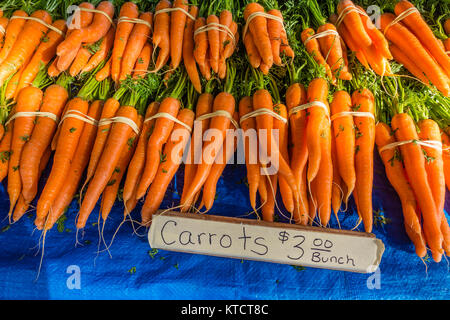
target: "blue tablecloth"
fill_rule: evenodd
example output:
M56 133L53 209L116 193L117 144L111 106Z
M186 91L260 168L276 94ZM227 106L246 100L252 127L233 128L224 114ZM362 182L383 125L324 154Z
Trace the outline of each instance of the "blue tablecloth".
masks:
M378 272L374 275L309 268L303 269L286 265L171 252L160 250L156 253L151 252L144 229L136 230L141 236L134 235L130 222L120 228L110 249L111 256L105 251L97 254L98 232L98 207L93 212L84 231L78 234L79 245L75 246L75 220L77 205L75 200L67 214L68 219L58 232L56 227L46 235L44 255L39 277L36 281L42 251L38 251L41 233L33 225L34 211L8 228L6 219L0 223L0 299L313 299L450 299L450 282L449 265L445 258L438 264L430 260L425 264L415 255L413 247L404 230L400 203L395 192L387 181L380 159L376 155L375 176L373 195L374 209L389 219L390 223L376 226L373 233L384 242L386 248ZM249 212L248 190L244 182L245 165L229 165L219 182L216 200L211 214L239 216ZM109 243L123 216L122 204L117 202L107 222L104 232L105 241ZM178 194L182 188L182 169L169 188L163 207L178 203ZM342 228L350 229L357 220L353 202L347 212L339 214ZM0 186L1 217L5 217L9 206L8 198L5 188ZM79 274L79 288L73 278L74 274ZM139 205L133 214L134 218L139 219ZM447 196L447 213L450 206L450 200ZM338 227L335 218L331 227Z

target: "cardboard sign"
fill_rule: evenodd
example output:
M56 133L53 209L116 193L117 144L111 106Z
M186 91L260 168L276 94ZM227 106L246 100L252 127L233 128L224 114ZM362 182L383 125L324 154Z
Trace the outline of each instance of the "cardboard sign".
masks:
M384 249L384 244L372 234L360 232L312 227L281 223L275 223L246 219L206 215L167 212L154 214L148 236L151 248L241 259L256 260L309 267L330 269L364 273L372 273L378 268Z

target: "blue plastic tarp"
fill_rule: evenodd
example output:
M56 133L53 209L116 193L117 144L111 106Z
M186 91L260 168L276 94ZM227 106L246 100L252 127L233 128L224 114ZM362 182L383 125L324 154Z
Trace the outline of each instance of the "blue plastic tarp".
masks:
M3 183L0 187L0 204L2 220L0 227L0 299L271 299L306 299L310 300L335 299L450 299L450 279L448 262L445 257L439 264L430 259L424 263L415 255L413 247L404 230L400 202L394 190L388 183L380 160L376 154L373 195L374 210L391 221L386 224L378 224L374 229L374 234L385 243L385 249L378 272L371 274L364 274L309 268L302 269L287 265L164 251L151 251L145 230L141 228L134 233L130 222L125 223L119 230L109 251L97 253L99 236L98 215L98 206L91 215L86 228L78 233L78 244L76 245L75 219L77 212L77 201L73 201L64 224L54 228L46 234L44 247L40 231L35 229L33 223L35 215L33 209L18 222L9 227L6 217L9 206L8 196ZM245 184L245 165L228 165L218 184L217 197L210 214L241 216L251 211L248 199L248 190ZM123 217L123 204L117 201L104 228L105 241L108 245ZM162 207L167 208L178 204L182 183L183 172L182 167L170 186ZM353 200L347 211L338 215L343 229L350 229L355 225L356 217ZM133 218L139 219L140 203L133 213ZM37 278L43 247L44 253L38 279ZM338 228L337 221L333 218L331 227ZM447 195L446 212L450 207L450 199Z

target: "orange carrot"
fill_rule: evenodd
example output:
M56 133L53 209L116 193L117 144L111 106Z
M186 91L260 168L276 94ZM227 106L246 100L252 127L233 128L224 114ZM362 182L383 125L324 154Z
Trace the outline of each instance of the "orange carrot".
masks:
M205 32L200 32L194 36L194 44L195 42L194 51L194 57L200 68L205 68L206 59L206 55L209 47L207 33ZM206 19L202 17L198 17L195 22L194 25L194 31L200 28L203 28L206 24Z
M197 92L200 93L202 92L202 88L200 79L194 55L194 26L195 22L191 19L187 19L183 37L182 50L183 61L184 65L192 84ZM198 6L190 6L189 12L192 16L196 18L198 13Z
M73 77L77 76L86 65L92 55L88 48L86 47L81 47L78 51L78 52L69 69L69 74Z
M155 16L153 36L152 35L154 51L158 47L160 49L157 60L155 64L155 72L160 70L168 60L170 53L170 16L168 13L164 12L156 14L160 10L171 8L171 2L168 0L160 0L156 6L155 10Z
M96 73L95 77L98 82L102 81L111 75L111 68L112 58L110 57L103 68L102 68Z
M261 64L261 57L255 44L253 38L252 34L249 32L247 32L244 38L244 43L249 62L253 68L258 68Z
M77 190L84 172L88 164L90 153L94 143L97 130L96 126L87 122L84 126L75 152L76 156L73 160L66 178L71 183L65 183L61 189L53 203L52 208L48 215L45 226L43 222L37 226L40 229L50 230L70 204ZM97 120L99 120L104 104L102 101L97 100L92 102L88 115Z
M448 78L450 76L450 59L446 53L444 48L440 45L438 40L435 36L433 32L426 22L422 17L418 10L409 15L405 17L402 21L415 36L419 39L422 44L429 52L436 61L444 71ZM395 13L397 16L406 10L414 8L414 5L408 1L404 0L400 0L396 5L394 9Z
M395 15L388 13L381 15L381 26L385 33L388 40L395 44L401 50L410 57L411 60L415 61L417 65L437 88L446 96L450 96L450 90L449 79L433 59L424 48L420 42L409 29L405 27L401 22L393 25L386 30L386 27L395 19Z
M135 192L137 184L144 169L146 158L146 149L148 140L154 129L156 119L146 120L155 115L158 111L160 104L159 102L151 102L146 111L145 117L141 132L138 139L136 148L132 158L128 167L127 175L126 175L123 193L123 198L125 205L129 199L130 200Z
M213 28L211 28L211 29L207 31L208 40L210 53L210 62L212 70L217 74L218 73L219 65L220 45L221 47L219 35L220 33L217 29ZM212 24L218 24L220 23L219 18L215 15L209 15L206 21L207 25Z
M88 72L92 70L98 66L102 61L106 59L111 48L113 44L114 36L114 30L115 29L111 28L110 29L106 35L105 38L103 38L99 49L90 57L88 61L82 69L81 72Z
M443 145L443 154L444 168L444 172L447 190L449 190L450 192L450 139L448 135L444 132L441 132L441 137ZM4 149L0 147L0 151Z
M170 16L170 48L171 68L176 69L179 65L182 58L182 52L185 27L187 18L186 14L182 11L177 10L172 12ZM178 8L182 9L187 12L189 10L188 1L186 0L174 0L172 8Z
M273 58L274 64L278 65L278 66L282 65L282 61L280 55L281 39L281 35L283 28L283 24L276 20L272 19L267 19L267 27L270 40L271 44ZM270 9L267 13L283 19L282 15L280 11L276 9Z
M113 81L117 83L120 74L121 62L129 36L135 24L126 21L122 21L117 24L112 52L111 61L111 77ZM126 19L126 18L133 19L138 18L139 13L139 9L135 3L129 1L124 3L121 7L119 14L119 18Z
M22 193L24 200L28 203L33 200L37 192L39 169L39 161L50 145L54 133L57 127L57 122L51 118L45 117L38 117L36 121L31 137L24 147L22 153L20 161L20 174L23 186ZM42 105L40 109L41 112L48 112L53 114L59 119L68 98L68 93L66 89L56 84L48 87L45 91L43 97Z
M390 50L392 54L394 59L399 63L403 65L410 73L422 81L425 85L429 86L430 84L428 79L424 73L411 58L401 50L396 46L396 45L392 44L390 46Z
M0 16L0 24L1 28L0 35L0 50L3 45L3 41L5 36L7 26L9 22L9 18L8 20L7 18L2 16L1 18Z
M397 193L401 201L405 229L409 237L414 244L416 250L416 254L420 257L424 257L426 254L426 244L422 234L422 229L417 210L417 205L414 193L409 183L404 174L404 170L400 154L400 150L398 148L390 149L380 152L382 148L389 144L396 142L395 138L390 128L387 124L381 122L376 125L376 142L379 152L379 153L384 165L387 178Z
M434 201L432 192L429 184L425 167L425 158L421 146L414 143L410 143L400 146L400 149L404 165L418 204L422 213L423 221L423 228L426 241L431 250L434 261L440 262L443 252L442 245L443 237L440 229L441 219ZM395 134L397 141L402 141L419 140L413 120L407 113L399 113L394 116L391 121L391 126Z
M23 29L18 36L16 41L10 51L8 55L2 62L0 65L0 86L8 79L10 75L14 74L19 68L23 66L24 62L30 59L34 52L35 48L39 45L42 35L46 33L48 28L39 22L32 20L27 20L23 27ZM50 14L43 10L37 10L30 16L43 21L48 24L52 22Z
M145 77L147 75L148 65L149 67L152 51L152 47L151 43L147 42L146 42L139 55L136 61L132 76L133 76L134 79Z
M9 160L11 156L11 144L13 129L13 120L6 125L6 126L4 135L0 142L0 183L7 176L8 172L9 164Z
M127 143L130 143L129 138L133 129L128 124L117 122L112 124L110 133L107 140L93 177L91 179L84 198L81 205L78 218L76 223L77 229L84 228L87 220L101 194L104 190L117 165L122 150L127 147ZM118 110L116 114L117 117L125 117L136 123L138 116L137 111L134 107L128 106L121 106Z
M312 28L308 28L304 30L303 30L301 34L301 39L305 46L307 51L314 59L317 63L325 68L326 73L329 78L329 79L334 81L334 78L330 67L326 61L320 50L319 42L317 39L313 38L309 40L307 39L310 37L314 35L315 33L313 29Z
M2 48L0 52L0 63L6 59L14 45L20 34L26 21L25 19L16 18L9 21L6 30L6 33L3 40L3 44ZM12 17L28 17L28 14L22 10L17 10L13 12Z
M352 115L347 115L343 114L333 120L333 133L336 146L336 159L338 166L339 175L345 183L347 192L343 197L344 203L347 204L348 200L354 189L356 180L355 165L355 136L354 123ZM341 90L334 93L332 102L330 106L332 116L337 115L342 112L351 112L352 103L351 96L345 91Z
M164 148L163 154L166 155L166 161L164 161L159 164L155 178L149 189L149 196L146 197L141 213L142 222L145 226L151 221L151 217L159 207L163 199L169 184L181 164L183 153L189 140L190 133L185 127L178 123L173 126L172 134ZM192 128L195 115L193 111L187 108L183 108L179 113L177 119Z
M265 175L261 177L266 180L265 184L267 189L267 201L263 204L261 209L262 215L262 219L265 221L274 222L275 208L276 197L278 186L277 188L278 182L278 174L272 175Z
M262 16L257 16L253 18L249 24L247 32L251 32L256 46L261 57L263 62L270 68L273 63L273 57L270 40L267 28L267 19ZM264 12L264 8L259 4L255 2L251 2L245 7L244 12L244 18L247 22L248 17L252 14L259 12Z
M343 22L348 29L353 31L351 32L355 34L355 39L358 39L358 42L361 43L361 46L368 46L372 45L372 41L370 37L367 33L363 25L360 15L355 11L350 10L356 8L351 0L341 0L337 6L337 12L341 15L343 11L348 12L344 18L343 17Z
M50 174L37 204L35 225L37 226L42 224L51 210L53 203L65 181L67 175L70 169L71 162L74 158L75 152L85 124L83 120L73 117L67 117L61 124L60 132L56 147L52 168ZM86 114L88 110L88 102L77 97L68 102L66 116L70 111L79 113Z
M119 78L119 80L123 80L129 75L131 75L134 66L139 55L147 40L151 33L151 29L147 25L143 24L135 24L131 33L129 37L121 60L121 68ZM152 25L153 18L153 14L149 12L139 14L139 19L143 20Z

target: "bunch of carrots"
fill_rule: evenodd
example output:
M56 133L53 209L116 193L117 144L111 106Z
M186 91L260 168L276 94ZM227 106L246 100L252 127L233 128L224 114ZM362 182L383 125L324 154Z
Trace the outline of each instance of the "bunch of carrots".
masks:
M434 261L439 262L444 254L450 255L450 229L444 211L446 188L445 168L443 159L446 153L442 151L446 144L445 135L441 136L438 124L430 119L420 120L417 124L409 114L404 112L399 112L393 116L390 125L380 121L376 126L376 144L381 158L384 164L387 177L397 193L401 201L406 232L413 243L418 256L424 258L427 254L427 246L430 250Z
M396 14L390 13L386 13L382 14L380 19L381 29L390 43L389 48L395 60L401 64L416 77L428 86L433 85L446 97L450 97L450 58L444 46L440 40L436 38L433 32L418 10L409 1L403 0L397 3L394 10Z
M363 8L355 4L350 0L340 0L337 6L337 14L332 14L329 19L334 24L336 29L349 49L353 52L360 63L365 67L372 70L377 74L381 76L393 76L389 62L393 58L390 49L389 44L384 34L374 24L371 19Z
M280 66L284 64L283 57L289 58L290 60L294 59L295 54L289 44L283 21L283 17L280 10L273 8L266 12L263 6L256 2L251 2L245 6L243 14L245 22L242 37L249 63L253 68L258 69L264 74L268 74L273 65Z

